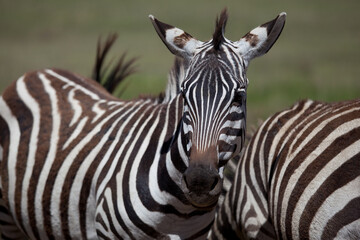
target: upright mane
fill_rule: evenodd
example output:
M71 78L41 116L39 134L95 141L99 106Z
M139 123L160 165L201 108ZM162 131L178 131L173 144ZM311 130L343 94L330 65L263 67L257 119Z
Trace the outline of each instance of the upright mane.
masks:
M213 46L215 50L219 50L222 43L225 39L224 37L225 29L228 17L227 8L223 9L220 15L220 19L219 16L216 20L215 30L213 34Z
M134 64L138 58L133 58L129 60L125 60L126 54L127 53L123 53L116 64L112 64L112 61L105 66L105 58L107 57L110 50L117 38L117 34L110 34L106 39L104 43L101 40L101 38L99 38L97 46L96 58L92 73L92 78L96 81L103 85L103 86L109 93L113 94L116 88L121 85L128 76L136 72ZM124 85L122 89L118 94L118 96L122 95L128 85Z

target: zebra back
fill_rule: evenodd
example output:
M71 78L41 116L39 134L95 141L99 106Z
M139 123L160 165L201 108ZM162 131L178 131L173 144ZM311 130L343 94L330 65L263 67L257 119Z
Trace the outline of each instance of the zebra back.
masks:
M267 239L331 239L336 237L340 239L360 239L360 99L356 100L328 104L309 100L299 102L289 109L280 112L267 119L260 127L251 140L238 164L234 183L227 194L223 204L218 212L211 234L210 239L225 239L244 238Z

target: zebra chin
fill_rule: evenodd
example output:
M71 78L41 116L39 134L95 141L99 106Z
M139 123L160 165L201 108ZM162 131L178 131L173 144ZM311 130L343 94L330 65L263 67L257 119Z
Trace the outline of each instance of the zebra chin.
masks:
M212 167L213 166L202 164L196 165L191 164L188 168L184 173L182 179L181 187L184 194L187 199L194 207L203 209L204 210L210 210L216 206L217 202L222 190L222 180L217 170Z

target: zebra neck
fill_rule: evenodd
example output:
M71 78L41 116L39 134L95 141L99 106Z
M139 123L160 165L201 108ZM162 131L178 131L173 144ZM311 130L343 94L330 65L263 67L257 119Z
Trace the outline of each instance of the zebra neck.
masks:
M187 61L181 58L177 57L176 57L172 68L169 73L168 77L168 81L165 92L163 103L167 103L176 98L177 97L180 90L180 87L185 78L185 74L188 63Z
M178 198L182 202L186 203L185 197L180 189L182 174L186 168L188 159L184 149L185 142L181 126L182 128L183 101L181 97L177 96L168 103L159 104L154 106L152 120L149 120L148 125L151 126L149 132L145 131L140 135L145 135L141 139L139 145L141 149L146 149L140 156L128 160L132 167L137 166L136 188L140 199L147 199L149 195L153 196L155 201L164 204L170 204L179 205ZM169 195L163 193L165 192L169 193Z
M159 152L160 156L157 160L158 162L158 171L157 173L159 186L161 190L170 192L179 196L180 191L182 196L180 198L182 202L187 202L180 189L182 174L186 170L188 163L188 157L186 153L186 142L184 133L182 129L183 105L183 101L179 94L175 98L168 103L164 104L162 112L164 124L161 124L162 132L160 137L162 144Z

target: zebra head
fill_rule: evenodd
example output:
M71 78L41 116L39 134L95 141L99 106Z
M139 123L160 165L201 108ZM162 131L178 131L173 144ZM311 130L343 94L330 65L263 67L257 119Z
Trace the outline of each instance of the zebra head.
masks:
M240 153L244 142L246 113L246 91L248 83L246 72L250 60L266 53L272 46L279 36L284 26L286 14L282 13L273 20L253 29L238 41L233 42L225 38L224 33L227 20L226 8L216 21L216 27L212 39L206 42L199 41L183 30L161 22L150 15L151 20L159 36L171 52L185 61L185 79L178 79L181 90L179 94L183 102L182 135L186 140L183 145L188 159L188 166L183 175L181 187L190 203L197 207L209 207L215 205L222 189L222 168L229 159Z

